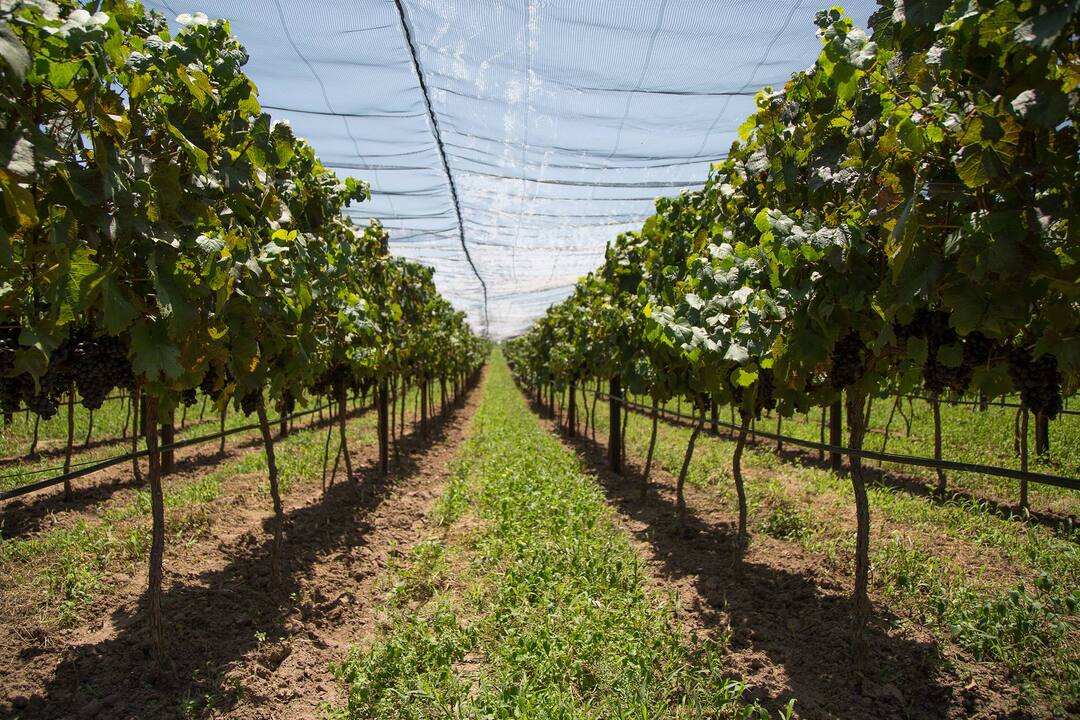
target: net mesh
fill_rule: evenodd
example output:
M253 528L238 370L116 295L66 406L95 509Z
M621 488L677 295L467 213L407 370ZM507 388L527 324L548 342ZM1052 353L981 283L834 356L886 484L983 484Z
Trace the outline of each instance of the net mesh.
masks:
M438 290L468 315L474 327L498 339L521 331L602 260L605 244L619 232L636 228L653 212L653 198L702 185L710 163L724 156L762 86L782 86L791 72L810 66L820 46L812 19L821 6L804 0L703 2L696 0L495 1L491 0L347 2L343 0L203 0L198 10L227 20L252 55L247 70L258 85L263 105L311 142L326 166L372 183L373 200L349 209L359 222L378 217L390 231L393 252L435 267ZM864 26L875 3L862 0L845 6L856 23ZM152 0L146 4L172 18L193 8ZM454 207L449 178L456 186L461 222Z

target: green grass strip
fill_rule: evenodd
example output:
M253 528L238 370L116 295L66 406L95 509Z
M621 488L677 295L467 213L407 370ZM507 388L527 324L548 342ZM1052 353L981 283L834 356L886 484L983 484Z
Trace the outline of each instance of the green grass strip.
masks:
M335 672L348 688L348 706L330 714L350 718L700 718L768 718L768 711L744 699L745 684L725 677L723 640L687 634L675 617L673 603L648 589L644 564L604 503L601 490L573 453L539 425L512 383L504 360L496 353L471 436L458 455L450 486L434 514L446 526L440 534L415 546L389 582L388 625L368 647L353 650Z

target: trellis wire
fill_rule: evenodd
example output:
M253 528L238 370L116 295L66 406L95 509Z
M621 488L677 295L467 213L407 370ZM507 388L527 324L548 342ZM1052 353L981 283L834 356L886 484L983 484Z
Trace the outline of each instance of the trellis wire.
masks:
M1080 478L1075 478L987 465L946 460L937 461L931 458L855 449L757 430L755 435L810 449L854 457L866 460L876 460L896 464L966 472L1026 481L1080 491ZM625 403L626 407L640 414L648 414L652 410L639 403L618 399L612 400L607 394L592 392L608 402ZM698 418L681 413L664 410L660 416L667 421L672 417L697 423ZM739 430L738 425L718 420L716 424L730 430Z

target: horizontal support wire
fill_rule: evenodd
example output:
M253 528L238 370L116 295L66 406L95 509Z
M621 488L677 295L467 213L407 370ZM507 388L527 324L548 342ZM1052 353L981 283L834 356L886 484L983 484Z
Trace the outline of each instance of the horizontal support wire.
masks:
M755 429L754 435L814 450L823 451L868 460L876 460L896 464L966 472L1026 481L1080 491L1080 478L1075 478L1013 469L996 466L945 460L938 461L932 458L885 453L868 450L860 450L802 439ZM619 399L612 400L606 393L598 393L593 390L585 390L604 400L624 405L629 409L648 416L652 409L635 402ZM667 410L662 410L664 420L675 418L695 422L701 418ZM735 431L740 430L741 426L719 420L713 422L710 418L707 422Z
M150 455L148 448L90 463L76 470L60 475L0 492L0 501L4 501L89 475L89 474ZM221 439L239 433L260 429L259 423L253 423L206 435L158 446L160 451L176 450ZM314 408L268 421L269 425L311 415L331 405L327 403Z

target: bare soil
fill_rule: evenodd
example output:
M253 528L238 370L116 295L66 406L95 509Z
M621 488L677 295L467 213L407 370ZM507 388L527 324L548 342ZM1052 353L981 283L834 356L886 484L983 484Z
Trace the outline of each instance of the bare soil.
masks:
M329 670L331 663L343 660L348 646L374 629L380 599L375 579L396 553L422 537L425 517L448 480L451 462L465 437L482 391L473 389L462 406L429 423L426 439L415 425L400 443L400 458L386 479L375 471L377 446L352 448L359 483L338 482L323 493L316 484L297 485L286 497L286 528L281 586L273 587L269 577L269 502L258 493L224 494L225 502L213 502L212 533L187 546L170 548L166 555L163 603L172 669L166 678L155 678L150 657L144 604L145 566L100 598L81 627L54 632L31 624L0 627L0 665L3 669L0 717L25 718L107 717L112 718L224 717L240 719L271 718L286 720L316 717L322 704L342 704L343 692Z

